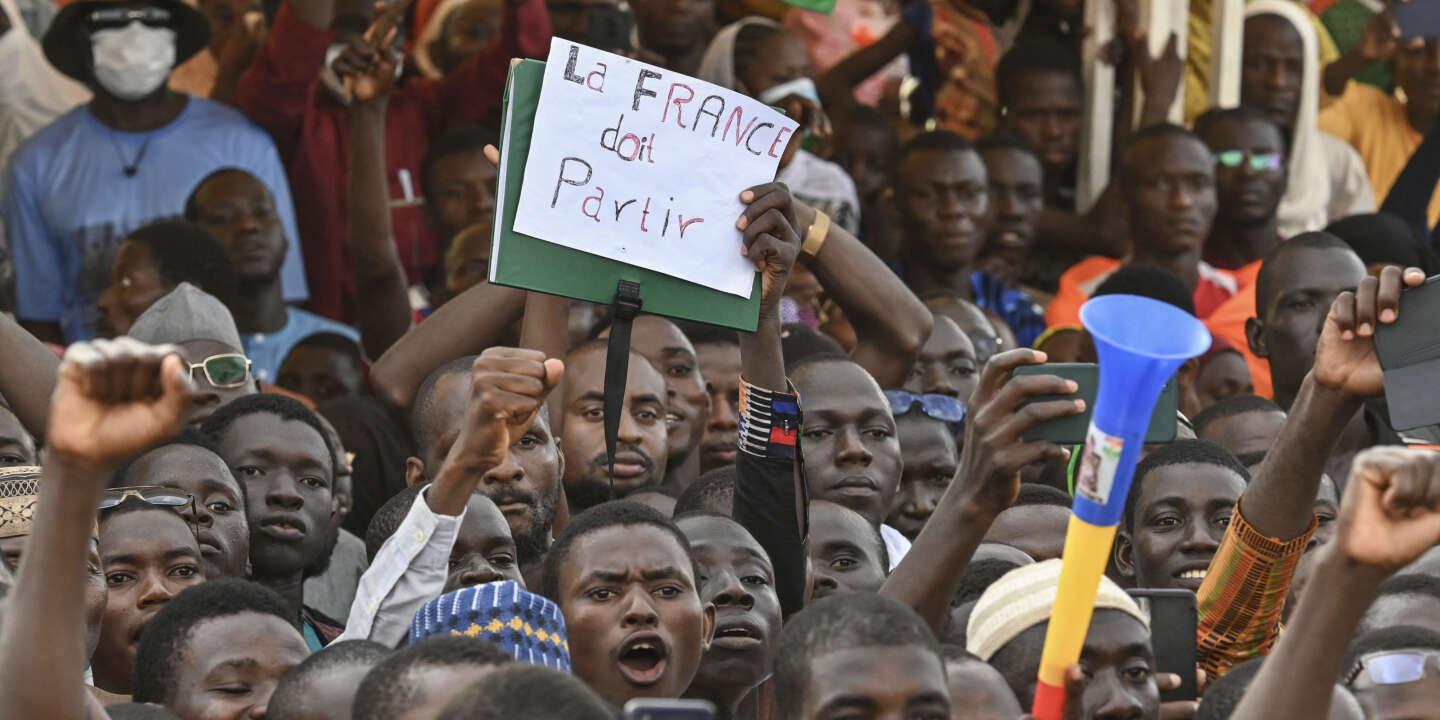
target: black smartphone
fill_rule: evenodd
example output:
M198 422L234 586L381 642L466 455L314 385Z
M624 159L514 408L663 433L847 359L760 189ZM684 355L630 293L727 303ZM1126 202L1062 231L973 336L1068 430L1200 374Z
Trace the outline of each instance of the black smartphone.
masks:
M1192 700L1197 699L1197 659L1196 636L1197 614L1195 594L1187 590L1138 588L1127 591L1150 619L1152 647L1156 660L1156 671L1177 674L1181 680L1180 688L1161 692L1161 702Z
M1440 36L1440 4L1432 0L1410 0L1412 1L1392 4L1390 11L1401 33L1402 39L1423 38Z
M613 52L622 52L631 49L634 17L630 11L609 7L589 7L586 17L587 30L585 44L597 49Z
M1039 396L1026 403L1065 399L1084 399L1087 410L1083 413L1039 424L1025 431L1023 441L1048 441L1063 445L1077 445L1085 442L1098 388L1099 370L1097 364L1081 363L1053 363L1040 365L1027 365L1016 368L1012 375L1054 375L1075 381L1079 390L1072 395ZM1147 444L1173 442L1176 436L1178 405L1178 388L1176 380L1173 376L1161 392L1145 440Z
M1422 285L1404 290L1400 296L1399 315L1394 323L1377 325L1374 337L1375 353L1384 372L1385 392L1391 423L1396 430L1407 430L1440 423L1440 322L1440 276L1430 278Z
M623 708L623 720L712 720L715 716L715 706L709 702L701 700L646 698L639 698L628 701Z

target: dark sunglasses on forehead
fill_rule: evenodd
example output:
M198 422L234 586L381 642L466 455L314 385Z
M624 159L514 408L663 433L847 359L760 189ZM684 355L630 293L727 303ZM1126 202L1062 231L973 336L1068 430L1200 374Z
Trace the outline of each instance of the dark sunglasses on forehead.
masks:
M1405 650L1380 652L1362 656L1357 665L1346 677L1346 685L1351 685L1362 670L1367 672L1374 685L1398 685L1416 682L1424 677L1427 663L1430 659L1440 657L1440 651L1433 650L1421 651Z
M1257 153L1251 153L1241 150L1225 150L1214 154L1215 161L1218 166L1228 168L1238 168L1247 162L1251 170L1258 171L1275 171L1281 168L1282 162L1280 154L1275 152Z
M250 376L251 361L242 354L232 353L212 355L198 363L188 363L192 379L196 377L195 370L203 370L203 375L207 382L216 388L233 388L243 386Z
M152 27L169 27L172 19L171 13L166 9L150 6L144 7L119 7L94 10L87 17L87 22L92 29L98 29L124 27L136 21Z
M194 505L194 497L189 492L172 488L156 486L137 486L125 488L106 490L98 505L98 510L103 511L114 509L130 498L153 506L179 509L189 507L193 515Z
M907 414L918 404L923 414L930 418L950 423L959 423L965 419L965 407L959 399L947 395L933 394L913 394L903 390L886 390L885 395L890 404L893 415L898 418Z

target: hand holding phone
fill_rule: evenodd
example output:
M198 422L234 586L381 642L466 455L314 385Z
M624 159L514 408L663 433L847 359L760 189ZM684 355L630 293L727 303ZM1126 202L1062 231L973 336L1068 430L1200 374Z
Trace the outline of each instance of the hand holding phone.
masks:
M1025 432L1024 440L1028 442L1044 440L1062 445L1079 445L1085 443L1098 390L1099 378L1098 365L1085 363L1052 363L1043 365L1025 366L1014 369L1014 376L1041 374L1054 375L1074 381L1080 389L1074 394L1066 398L1082 398L1086 403L1085 412L1035 425ZM1177 432L1178 390L1177 381L1173 376L1163 389L1153 414L1145 439L1145 443L1162 443L1174 441ZM1058 399L1058 396L1039 396L1031 399L1027 404Z

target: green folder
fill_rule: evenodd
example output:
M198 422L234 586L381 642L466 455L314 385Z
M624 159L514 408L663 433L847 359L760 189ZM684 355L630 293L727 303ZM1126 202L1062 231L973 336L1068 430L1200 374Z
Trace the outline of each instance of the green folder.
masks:
M643 312L739 329L752 333L757 327L762 280L756 275L750 298L744 298L656 272L545 241L513 230L546 63L528 59L512 61L502 106L501 157L489 279L494 283L608 305L614 301L619 281L626 280L639 284Z

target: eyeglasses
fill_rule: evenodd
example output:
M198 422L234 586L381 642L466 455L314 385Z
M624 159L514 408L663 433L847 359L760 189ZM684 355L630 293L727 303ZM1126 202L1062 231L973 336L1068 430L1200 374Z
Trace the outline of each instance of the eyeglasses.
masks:
M166 9L151 6L149 7L128 8L124 7L99 9L91 12L87 18L89 25L93 28L105 28L124 27L135 21L154 27L170 27L172 14Z
M928 417L945 422L954 423L962 422L965 417L965 407L959 399L947 395L933 394L914 394L901 390L886 390L885 395L890 404L893 415L897 418L908 414L918 402L922 413Z
M1362 668L1368 672L1371 682L1377 685L1393 685L1406 684L1418 681L1424 677L1427 661L1431 658L1440 656L1440 651L1415 652L1411 651L1388 651L1363 656L1347 678L1345 685L1352 684Z
M122 504L130 497L147 504L160 507L179 508L190 506L193 512L194 496L185 491L167 487L153 486L137 486L125 488L106 490L97 506L100 511L112 510Z
M206 358L200 363L189 364L189 370L193 379L197 369L202 369L206 380L213 386L217 388L231 388L243 386L250 376L251 361L242 354L233 353L214 355Z
M1229 168L1240 168L1248 160L1250 169L1258 172L1279 170L1282 164L1281 155L1275 152L1253 153L1243 150L1233 149L1218 152L1214 154L1214 160L1218 166Z

